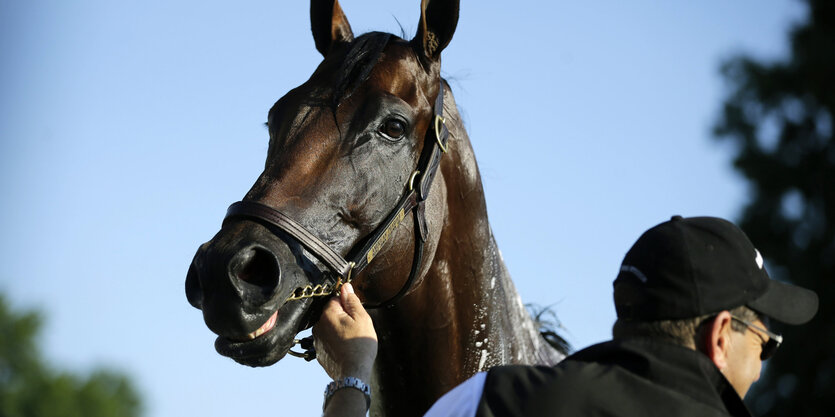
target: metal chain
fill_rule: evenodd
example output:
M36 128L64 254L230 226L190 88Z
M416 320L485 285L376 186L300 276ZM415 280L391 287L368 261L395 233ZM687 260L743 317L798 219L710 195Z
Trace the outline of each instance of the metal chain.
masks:
M309 298L328 296L338 292L345 283L350 283L352 279L352 272L355 265L353 261L349 263L350 268L348 272L346 280L343 282L341 275L336 283L332 285L329 283L313 285L308 285L296 288L292 294L288 297L287 301L299 300ZM293 356L302 358L308 361L313 361L316 357L316 352L313 346L313 336L301 339L294 339L293 346L300 345L306 351L302 352L296 352L291 349L287 352Z
M341 277L340 280L334 285L329 284L331 283L312 285L307 285L304 287L297 287L294 291L287 299L287 301L292 301L318 297L325 297L338 292L342 285Z
M353 262L349 262L349 268L346 280L343 282L341 275L335 284L331 285L330 283L311 285L307 285L303 287L297 287L287 299L286 301L292 301L310 298L330 296L331 294L338 293L344 283L350 283L352 280L352 273L355 263Z

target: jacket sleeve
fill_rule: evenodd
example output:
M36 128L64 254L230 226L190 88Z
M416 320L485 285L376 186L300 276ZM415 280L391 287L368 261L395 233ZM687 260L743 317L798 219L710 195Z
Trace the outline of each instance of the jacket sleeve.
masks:
M480 401L486 377L486 372L481 372L476 374L453 389L440 398L435 403L423 417L474 417Z

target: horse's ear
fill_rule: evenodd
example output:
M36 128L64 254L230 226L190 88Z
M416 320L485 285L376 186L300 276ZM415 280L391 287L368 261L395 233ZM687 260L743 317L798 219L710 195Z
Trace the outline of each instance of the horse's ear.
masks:
M323 56L327 56L330 50L337 44L351 42L354 38L350 25L337 0L311 0L311 26L316 48Z
M457 24L459 16L459 0L422 0L421 5L421 14L417 33L415 37L412 41L424 56L433 60L438 60L441 52L448 44L451 40Z

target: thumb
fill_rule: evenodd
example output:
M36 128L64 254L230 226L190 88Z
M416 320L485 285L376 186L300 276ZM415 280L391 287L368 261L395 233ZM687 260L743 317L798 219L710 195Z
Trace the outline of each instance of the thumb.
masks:
M353 287L350 283L346 283L342 286L342 290L340 293L340 301L345 312L353 318L355 318L359 312L363 311L363 307L358 297L355 293Z

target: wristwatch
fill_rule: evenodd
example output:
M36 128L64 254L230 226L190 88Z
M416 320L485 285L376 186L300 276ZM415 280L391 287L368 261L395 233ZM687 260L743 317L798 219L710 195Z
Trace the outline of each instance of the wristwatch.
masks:
M371 399L369 386L364 382L358 378L354 377L347 377L330 382L325 389L324 395L323 412L334 393L343 388L353 388L358 390L364 394L366 401L366 409L370 408L370 403Z

